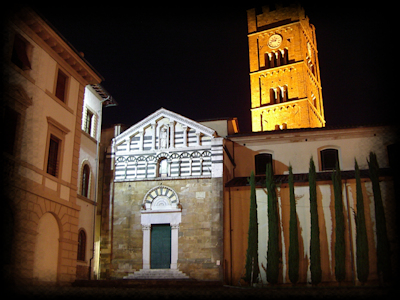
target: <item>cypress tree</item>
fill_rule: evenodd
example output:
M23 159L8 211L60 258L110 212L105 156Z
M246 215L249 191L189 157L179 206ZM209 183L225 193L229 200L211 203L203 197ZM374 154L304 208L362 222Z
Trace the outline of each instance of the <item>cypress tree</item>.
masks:
M279 229L277 204L277 200L273 175L271 163L268 163L266 169L266 186L268 194L268 228L267 263L267 281L272 284L276 284L278 282L279 270L280 255L279 250Z
M345 235L344 237L345 229L343 208L342 191L342 186L340 170L338 162L336 164L336 168L332 174L332 179L334 191L335 215L335 271L335 276L337 281L340 282L345 279Z
M258 227L257 210L257 206L255 188L255 178L253 170L249 181L251 189L250 198L250 215L249 219L248 240L248 245L246 257L246 272L243 278L246 282L250 283L251 282L256 283L258 279L259 272L258 261Z
M310 253L310 262L311 280L313 285L316 285L321 282L322 272L321 268L320 245L319 229L318 214L317 202L316 183L316 176L315 165L312 157L310 158L309 177L310 205L311 223L311 230Z
M370 152L370 160L368 161L369 169L369 173L372 184L375 206L375 221L376 225L377 247L377 267L378 273L381 279L385 282L391 281L391 273L390 250L390 246L387 234L386 223L386 219L382 199L379 182L379 167L375 153Z
M365 219L364 207L364 203L361 185L360 174L358 164L356 159L355 162L355 167L356 189L356 193L357 205L356 203L357 213L355 214L356 232L356 256L357 276L359 281L363 283L367 281L369 273L369 256L368 252L369 250L368 246L368 242Z
M297 283L299 275L299 251L298 232L297 219L296 204L294 190L294 181L293 176L292 167L293 166L289 165L289 182L290 204L290 213L289 236L289 278L292 283L295 284Z

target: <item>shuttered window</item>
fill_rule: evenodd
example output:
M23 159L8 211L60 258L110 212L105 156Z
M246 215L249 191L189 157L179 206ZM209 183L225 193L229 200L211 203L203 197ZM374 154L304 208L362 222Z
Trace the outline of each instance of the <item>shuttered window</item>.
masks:
M56 137L52 134L50 137L48 153L47 169L47 173L56 177L58 177L59 161L60 152L61 140Z
M57 98L64 102L65 102L66 98L66 93L68 78L68 76L63 72L59 69L58 72L56 85L56 89L55 94Z
M321 170L323 171L330 170L334 170L339 159L338 152L338 150L336 149L328 148L330 149L325 149L320 151L321 163Z

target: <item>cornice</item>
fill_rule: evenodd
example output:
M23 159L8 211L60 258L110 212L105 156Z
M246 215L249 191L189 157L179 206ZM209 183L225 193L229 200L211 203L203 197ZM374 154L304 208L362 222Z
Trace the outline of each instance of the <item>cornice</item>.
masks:
M137 123L130 128L126 130L118 136L114 138L114 139L117 144L128 137L132 136L134 134L142 128L145 128L156 122L159 118L166 117L170 119L170 121L175 121L181 124L187 125L187 126L210 136L216 137L215 130L203 125L176 113L170 111L164 108L161 108L141 121Z
M299 61L287 64L280 66L269 68L259 70L252 72L249 73L250 76L259 74L268 76L269 75L273 76L274 75L278 75L282 72L288 72L297 71L296 66L303 64L304 64L304 61L302 60Z
M28 8L23 8L17 12L13 18L13 22L29 35L32 39L47 51L56 61L73 73L75 78L85 85L90 84L99 84L104 78L83 58L83 54L79 54L77 50L50 25L34 11Z
M330 127L316 128L292 129L278 131L271 131L251 133L234 136L232 135L227 138L239 144L254 145L261 143L262 144L268 143L268 144L301 142L308 141L340 139L346 139L362 137L378 137L385 133L392 133L393 128L389 126L358 126L360 127L340 128L328 128Z
M270 28L266 29L262 29L259 31L258 31L251 33L248 34L248 37L259 35L272 34L273 34L280 31L285 29L285 27L289 27L300 23L300 20L298 20L286 24ZM257 26L257 31L260 27ZM288 28L289 30L291 29L289 28Z

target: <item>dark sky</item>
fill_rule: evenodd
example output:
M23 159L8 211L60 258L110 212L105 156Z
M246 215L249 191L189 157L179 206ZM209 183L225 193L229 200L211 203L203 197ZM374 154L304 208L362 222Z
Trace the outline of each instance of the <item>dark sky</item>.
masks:
M83 4L70 8L64 8L35 5L37 9L44 15L78 51L84 52L86 59L106 78L102 84L120 105L103 109L104 124L123 123L129 126L134 124L161 107L168 109L195 120L222 117L238 117L240 130L244 132L251 130L250 119L250 92L246 10L257 5L249 1L229 6L214 5L203 2L182 2L189 5L168 5L150 1L145 4L133 4L115 7L99 3ZM358 125L390 122L391 85L383 78L390 75L384 69L395 56L388 47L393 41L389 40L390 19L387 15L387 9L375 4L347 7L346 2L314 1L310 4L302 2L306 12L316 29L323 97L327 126Z

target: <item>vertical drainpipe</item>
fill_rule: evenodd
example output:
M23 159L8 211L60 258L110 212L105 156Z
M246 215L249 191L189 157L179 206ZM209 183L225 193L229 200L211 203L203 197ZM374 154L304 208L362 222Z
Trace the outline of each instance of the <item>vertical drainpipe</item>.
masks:
M233 273L232 268L233 264L232 259L232 220L231 203L231 189L229 186L229 230L230 254L230 280L229 282L231 286L233 281L232 277Z

